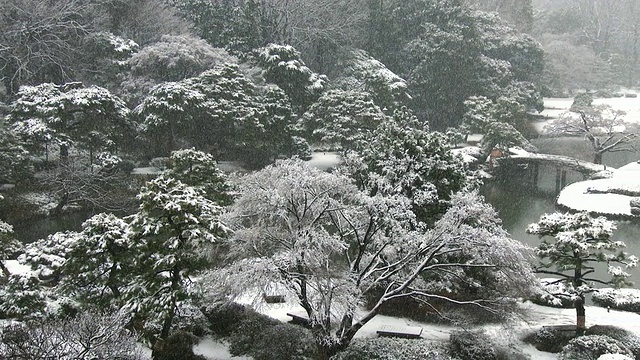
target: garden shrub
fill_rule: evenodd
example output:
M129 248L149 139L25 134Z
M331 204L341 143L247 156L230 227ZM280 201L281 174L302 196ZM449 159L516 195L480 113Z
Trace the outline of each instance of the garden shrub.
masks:
M332 357L331 360L394 360L398 359L409 360L421 360L425 359L436 360L448 360L452 359L447 353L446 349L441 348L429 341L418 339L406 339L379 337L381 338L359 339L354 339L348 347L343 351Z
M198 337L206 336L209 332L210 324L207 317L203 314L202 310L190 304L184 304L179 307L179 310L174 319L173 327L177 330L191 333Z
M629 357L633 356L632 352L623 344L619 341L604 335L586 335L572 339L563 349L559 354L558 359L563 360L597 360L601 355L608 354L621 354Z
M493 344L486 334L479 332L457 331L451 334L450 339L450 354L455 357L461 360L493 360L497 359L497 353Z
M256 339L255 346L250 354L255 360L270 360L274 359L293 360L313 359L315 352L315 344L314 339L310 331L302 327L290 324L281 324L275 326L267 327L261 335Z
M563 348L566 345L573 339L575 334L551 328L540 328L535 332L524 338L524 342L532 344L537 350L546 352L559 353Z
M229 338L229 350L232 355L237 356L241 355L252 354L254 350L258 349L257 344L263 333L269 328L282 323L277 320L258 313L248 314L248 316L241 320L236 329L231 334Z
M570 108L570 111L579 111L585 108L585 107L589 107L592 105L593 101L593 96L589 93L580 93L575 96L575 97L573 102Z
M592 294L592 299L595 304L602 307L609 307L612 309L634 312L640 312L640 289L624 288L619 289L609 288L602 288Z
M206 358L200 355L193 354L193 346L199 342L199 339L193 334L183 331L179 331L174 333L164 340L159 340L154 347L153 354L153 360L206 360Z
M202 308L200 309L209 322L211 333L225 338L235 331L242 320L247 317L249 312L253 312L253 310L248 309L244 306L236 303L228 302L218 302Z
M595 325L586 330L585 335L603 335L608 336L623 343L634 355L635 359L640 360L640 336L637 335L627 330L617 327L609 325Z

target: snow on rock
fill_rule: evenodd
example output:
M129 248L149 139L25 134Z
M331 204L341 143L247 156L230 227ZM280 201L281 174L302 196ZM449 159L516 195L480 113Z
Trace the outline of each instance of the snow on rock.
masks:
M634 162L612 171L612 177L607 179L602 179L590 180L574 183L564 188L560 193L557 199L557 205L576 211L587 211L594 214L620 216L620 217L629 218L637 216L632 213L631 202L636 197L640 196L640 163Z
M466 164L471 164L478 163L480 158L482 155L482 151L480 147L476 146L468 146L460 148L450 150L455 156L460 155Z

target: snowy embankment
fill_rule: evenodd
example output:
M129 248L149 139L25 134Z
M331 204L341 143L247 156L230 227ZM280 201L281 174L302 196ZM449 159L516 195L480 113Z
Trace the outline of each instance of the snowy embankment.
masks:
M605 179L590 180L574 183L564 188L560 193L557 199L557 204L562 207L577 211L587 211L593 214L609 216L615 216L623 218L640 218L637 214L632 213L631 201L640 196L640 163L634 162L622 167L611 171L612 177Z

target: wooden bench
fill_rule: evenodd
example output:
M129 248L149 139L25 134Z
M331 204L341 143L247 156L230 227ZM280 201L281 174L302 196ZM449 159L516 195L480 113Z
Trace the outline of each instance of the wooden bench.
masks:
M379 336L393 337L410 338L420 338L422 331L423 331L422 327L402 326L383 325L376 331Z
M307 327L310 327L311 324L308 315L303 311L294 311L286 313L286 315L292 317L292 319L290 323Z

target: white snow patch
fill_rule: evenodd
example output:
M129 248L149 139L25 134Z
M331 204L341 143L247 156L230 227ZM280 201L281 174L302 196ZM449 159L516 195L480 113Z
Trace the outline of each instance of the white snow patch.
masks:
M11 274L28 274L32 272L31 266L23 264L20 263L16 260L3 260L3 262Z
M230 354L229 349L229 345L225 342L218 340L214 339L210 336L203 337L198 344L194 345L193 350L194 354L203 356L208 359L213 360L249 360L253 357L241 356L234 356Z
M601 214L632 216L630 202L633 196L617 194L609 192L614 192L635 193L640 194L640 163L634 162L612 171L612 177L607 179L590 180L574 183L564 188L560 193L557 199L557 204L571 209L577 211L586 211L594 213Z
M138 168L134 168L131 173L131 174L142 175L150 175L148 174L157 175L159 174L163 171L155 167L140 167Z
M452 149L451 152L455 155L461 155L463 160L466 164L470 164L477 163L479 158L481 157L482 151L478 146L474 146L461 147L463 148Z
M332 167L339 165L342 160L340 154L333 152L313 152L311 158L311 159L307 161L307 164L312 167L322 170L326 170Z
M633 359L625 355L621 354L603 354L605 355L601 355L597 360L633 360Z

